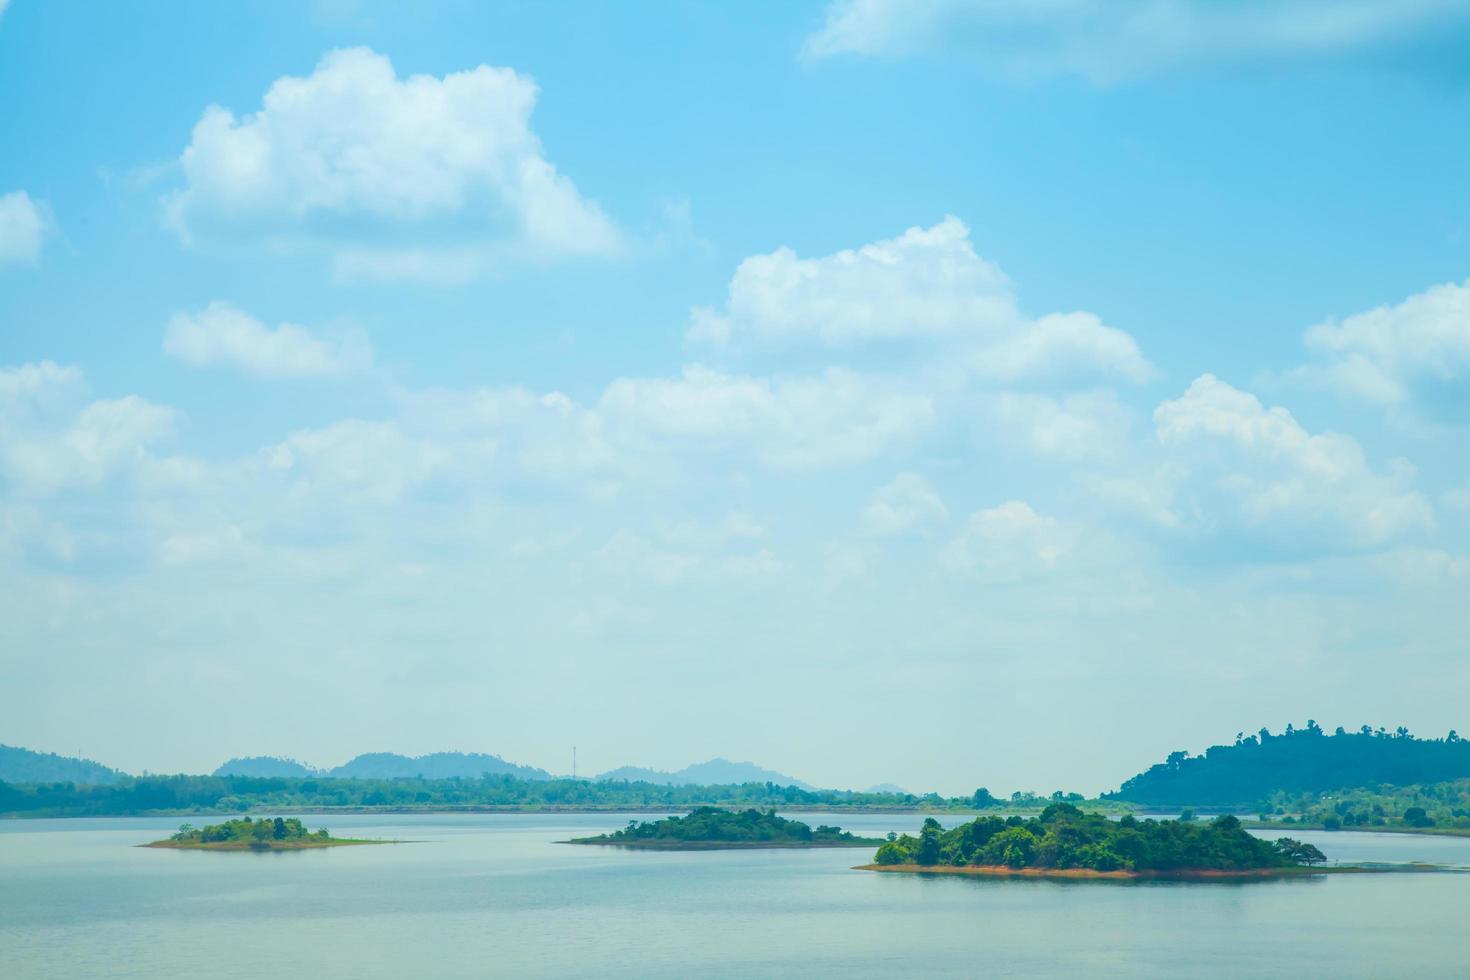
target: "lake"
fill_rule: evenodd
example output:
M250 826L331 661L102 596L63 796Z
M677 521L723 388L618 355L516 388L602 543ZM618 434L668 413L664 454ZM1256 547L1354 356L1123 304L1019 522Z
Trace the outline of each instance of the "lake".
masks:
M343 836L411 838L412 844L263 854L148 850L131 846L172 833L182 818L119 818L0 822L0 975L7 980L215 978L764 977L1050 976L1463 977L1470 973L1465 910L1470 907L1470 875L1352 875L1248 883L1074 882L896 875L851 871L871 855L863 849L667 853L559 845L557 841L618 828L630 817L616 814L305 816ZM1470 867L1470 839L1359 833L1300 833L1337 861L1422 861ZM810 823L832 822L866 835L918 829L913 815L793 815Z

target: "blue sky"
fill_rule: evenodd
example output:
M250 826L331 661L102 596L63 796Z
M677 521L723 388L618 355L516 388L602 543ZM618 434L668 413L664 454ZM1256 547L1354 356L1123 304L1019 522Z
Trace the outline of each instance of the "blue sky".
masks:
M366 750L474 749L563 770L575 742L585 769L747 756L823 785L1105 789L1163 754L1288 721L1463 729L1470 535L1470 94L1457 54L1470 39L1470 4L960 1L727 5L435 4L86 5L15 0L0 14L0 446L0 740L160 770L209 768L231 754L282 753L327 765Z

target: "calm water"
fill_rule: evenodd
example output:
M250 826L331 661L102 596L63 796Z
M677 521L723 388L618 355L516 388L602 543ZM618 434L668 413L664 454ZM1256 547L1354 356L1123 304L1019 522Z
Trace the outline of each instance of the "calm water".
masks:
M616 828L628 819L618 815L306 817L349 835L409 838L423 843L278 854L174 852L133 848L175 829L178 818L0 822L0 976L6 979L159 978L783 977L1030 976L1470 977L1470 875L1349 876L1260 883L1069 883L881 875L849 870L867 851L647 853L556 845L558 839ZM1432 861L1470 866L1470 839L1301 833L1337 860ZM917 828L912 816L805 816L872 834Z

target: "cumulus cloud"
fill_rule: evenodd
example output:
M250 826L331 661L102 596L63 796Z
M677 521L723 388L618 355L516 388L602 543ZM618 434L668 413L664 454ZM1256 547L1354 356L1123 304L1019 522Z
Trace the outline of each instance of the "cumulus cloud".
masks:
M1123 452L1132 422L1132 415L1111 389L1072 393L1059 398L1037 394L1005 392L993 396L986 404L997 430L1016 443L1043 457L1074 461L1109 458Z
M1393 461L1387 474L1372 470L1359 443L1338 433L1309 433L1282 407L1265 408L1256 397L1207 374L1196 379L1180 398L1161 403L1153 414L1158 442L1188 464L1188 483L1176 493L1193 498L1189 507L1199 521L1280 532L1285 545L1315 541L1319 546L1333 541L1355 547L1379 545L1406 534L1431 529L1435 521L1429 501L1411 486L1415 473L1407 461Z
M80 369L73 365L59 365L49 360L0 369L0 416L14 420L22 411L27 411L35 405L48 403L77 390L84 380Z
M747 333L766 340L814 337L831 346L859 340L903 338L1009 327L1018 319L1011 284L999 268L977 256L969 240L969 228L951 215L930 229L912 227L899 236L819 258L801 259L789 247L744 259L731 280L725 311L696 310L692 332L696 339L724 340Z
M1075 532L1054 518L1039 514L1025 502L1013 500L972 514L942 552L941 562L952 571L981 577L994 582L1015 581L1053 572L1065 563L1075 544Z
M1470 279L1462 284L1442 284L1415 295L1394 306L1383 306L1336 321L1319 324L1306 331L1305 344L1318 360L1295 372L1298 377L1327 384L1347 394L1386 406L1419 406L1433 414L1458 413L1470 419L1470 398Z
M39 259L45 239L51 227L51 221L45 205L32 199L26 191L18 190L0 196L0 266L11 264L33 264Z
M842 55L903 57L943 49L967 52L993 71L1022 76L1069 74L1104 83L1134 76L1207 65L1289 62L1348 56L1435 36L1445 30L1464 30L1470 22L1470 4L1462 0L1401 0L1390 5L1372 0L1282 0L1269 4L1215 2L1211 0L881 0L835 0L827 8L824 26L804 43L803 54L811 59Z
M835 367L817 375L779 379L727 374L694 364L676 378L620 379L610 384L598 402L597 413L613 436L631 449L735 450L770 465L793 468L813 467L864 460L918 433L934 419L934 405L927 395L889 388L875 378Z
M95 485L147 458L146 448L172 435L174 415L171 410L134 396L85 402L81 371L43 362L0 370L0 471L10 483L30 493L45 493L71 486Z
M225 302L217 301L198 313L177 313L169 320L163 344L163 352L196 367L228 366L264 378L298 378L334 375L367 368L372 362L372 347L358 334L349 334L329 341L317 337L303 327L284 323L272 330L253 317Z
M442 254L462 266L466 254L493 257L515 250L545 257L614 252L620 237L608 217L548 161L529 121L539 91L532 79L511 69L484 65L440 77L416 75L400 79L389 59L366 48L329 52L310 76L278 78L266 92L259 110L241 117L217 104L206 109L179 160L185 182L165 200L168 220L185 240L201 231L252 231L286 241L315 238L341 243L348 230L370 229L382 248L356 245L347 254L354 270L414 275L414 262Z
M370 507L396 504L409 492L438 477L467 471L494 454L494 442L468 439L451 442L428 433L414 431L399 422L347 419L319 429L300 430L260 454L266 472L278 476L294 497Z
M698 308L693 313L689 339L718 345L744 339L763 344L810 341L831 347L898 340L943 342L962 347L975 374L1003 382L1085 373L1113 374L1135 382L1146 379L1152 371L1133 338L1085 312L1046 315L1032 322L1020 314L1012 285L1001 270L975 253L966 224L951 215L930 228L912 227L897 237L818 258L802 258L788 248L744 259L732 277L723 309Z
M861 526L864 533L876 537L887 537L922 528L947 520L948 511L938 494L923 476L913 473L901 473L892 481L874 491L863 510L861 517Z

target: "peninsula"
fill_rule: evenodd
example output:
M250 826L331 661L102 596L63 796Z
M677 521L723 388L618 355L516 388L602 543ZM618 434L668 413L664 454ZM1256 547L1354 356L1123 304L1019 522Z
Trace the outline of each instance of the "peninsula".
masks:
M1310 873L1327 860L1319 848L1286 837L1269 843L1248 833L1234 816L1221 816L1207 823L1188 820L1140 820L1128 815L1114 822L1099 814L1085 813L1068 803L1057 803L1033 819L982 817L947 831L932 818L926 820L919 836L893 836L879 847L873 863L862 870L1011 876L1082 878L1255 878Z
M389 843L378 840L335 838L324 828L311 833L298 818L264 817L257 820L244 817L197 829L189 824L182 825L179 831L167 839L153 842L142 846L156 848L228 851L287 851L362 844Z
M684 817L675 816L656 821L631 821L626 828L609 834L571 840L565 843L600 845L653 850L692 850L782 848L864 847L884 843L881 839L858 837L837 827L821 825L814 829L807 824L777 816L774 810L749 809L737 812L714 807L697 807Z

